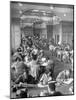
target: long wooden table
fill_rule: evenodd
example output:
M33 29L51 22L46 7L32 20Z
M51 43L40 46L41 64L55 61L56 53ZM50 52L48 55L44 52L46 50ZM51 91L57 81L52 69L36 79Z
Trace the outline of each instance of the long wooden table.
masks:
M47 90L47 86L45 87L37 87L39 86L32 88L28 88L28 93L29 95L34 97L38 97L41 91L46 90ZM56 91L58 91L62 93L64 95L70 95L71 94L69 90L70 87L73 86L73 81L72 83L68 85L66 84L60 86L56 86ZM11 92L11 98L16 98L16 93ZM25 89L25 88L24 87L24 89Z

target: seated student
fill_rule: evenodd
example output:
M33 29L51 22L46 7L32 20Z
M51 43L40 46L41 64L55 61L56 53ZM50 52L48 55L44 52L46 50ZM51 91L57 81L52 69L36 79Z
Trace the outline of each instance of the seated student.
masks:
M47 69L44 74L42 76L40 80L39 84L43 85L47 85L48 83L48 82L52 80L51 73L51 71L50 73Z
M56 91L56 86L54 81L52 84L51 82L48 86L48 96L60 96L64 94L60 93L62 92Z
M32 84L36 84L36 82L34 78L30 75L29 76L27 71L23 71L25 72L17 78L14 83L16 84L14 85L13 86L12 91L15 92L16 92L18 88L22 88L24 83L26 83L26 85L32 86Z
M21 82L22 83L27 82L27 72L25 70L24 73L17 78L15 82L17 84L19 84Z
M54 70L55 64L53 60L48 59L46 69L47 70L51 71L52 77L53 79L54 77Z
M21 86L21 83L34 84L35 84L35 80L30 74L29 76L27 71L24 71L24 73L18 77L16 81L15 82L16 84L20 84Z
M13 71L15 74L16 79L21 75L22 75L25 70L29 70L29 69L25 63L24 65L24 62L19 60L18 58L17 61L14 63L13 63L11 67L11 72L13 68L15 70ZM12 74L13 74L13 73L12 72Z
M63 94L61 92L57 91L56 90L55 82L51 82L53 83L49 83L48 86L48 90L45 90L40 93L40 96L61 96Z
M22 73L22 70L20 70L25 68L25 67L23 63L20 58L16 58L15 60L11 65L11 74L12 74L11 78L13 81L13 78L16 79L19 74ZM12 77L12 76L13 76L13 77Z
M22 87L22 84L26 82L27 82L27 75L25 71L24 73L17 78L14 83L15 83L13 86L12 91L15 92L16 92L18 87Z
M64 70L59 73L56 79L57 83L58 81L57 85L64 84L62 83L66 84L70 84L73 80L74 79L70 77L72 72L71 69L66 69L68 70Z

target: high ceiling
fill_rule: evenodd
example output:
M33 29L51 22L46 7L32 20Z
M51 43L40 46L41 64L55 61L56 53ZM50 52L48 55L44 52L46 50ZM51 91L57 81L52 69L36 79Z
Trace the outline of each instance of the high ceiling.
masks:
M18 2L11 2L10 9L11 7L11 17L14 18L20 18L24 15L25 16L25 20L29 17L31 19L30 17L34 18L35 17L44 17L42 18L46 17L49 18L55 16L59 16L57 17L61 18L62 21L73 21L73 5L61 5L57 4L59 5L55 4L36 4L38 3L34 4L36 3L32 3Z

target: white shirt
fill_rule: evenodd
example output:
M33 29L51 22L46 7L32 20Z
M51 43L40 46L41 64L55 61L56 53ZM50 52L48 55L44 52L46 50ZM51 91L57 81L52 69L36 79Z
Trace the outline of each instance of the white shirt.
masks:
M32 75L35 79L37 76L37 72L38 74L39 65L36 63L37 62L32 60L28 65L30 69L29 74Z
M48 84L49 81L53 79L51 78L53 77L47 76L48 75L44 73L41 78L40 80L44 86L45 85Z

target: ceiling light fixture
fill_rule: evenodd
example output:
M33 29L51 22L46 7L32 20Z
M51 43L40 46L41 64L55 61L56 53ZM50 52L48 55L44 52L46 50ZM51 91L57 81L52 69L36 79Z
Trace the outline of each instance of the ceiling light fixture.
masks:
M53 10L55 8L52 6L50 6L50 9Z
M67 14L64 14L64 18L66 15Z
M40 10L33 10L34 12L38 12Z
M19 6L23 6L23 4L22 3L18 3Z

